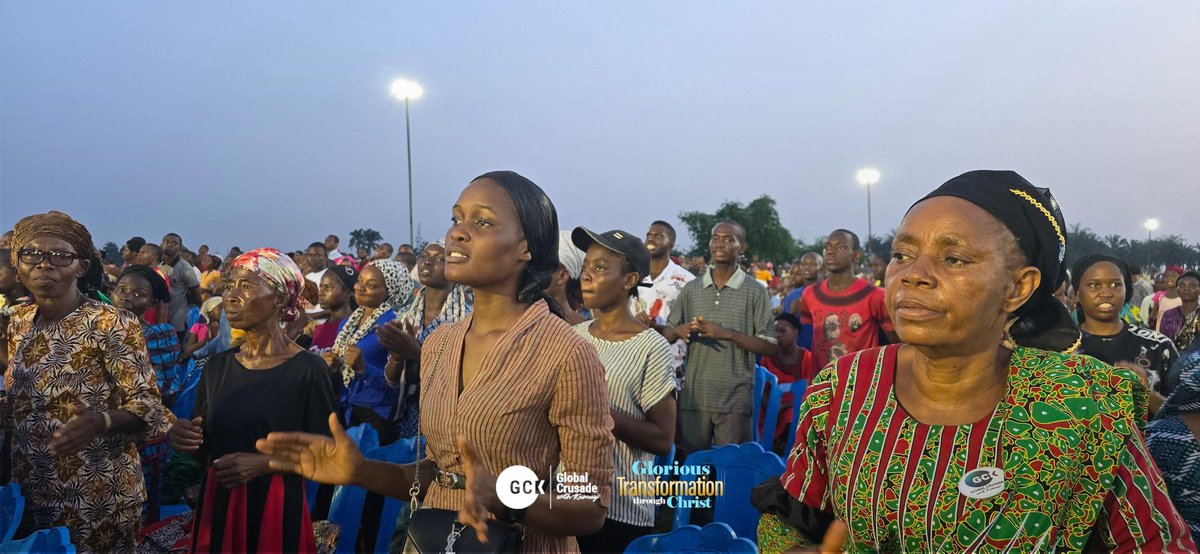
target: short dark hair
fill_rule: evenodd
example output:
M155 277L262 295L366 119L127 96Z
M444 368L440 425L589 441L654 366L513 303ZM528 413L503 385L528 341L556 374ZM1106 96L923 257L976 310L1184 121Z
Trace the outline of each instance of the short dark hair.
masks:
M713 226L713 230L717 226L723 224L727 224L735 227L738 231L738 236L740 241L745 242L746 240L746 232L744 227L739 223L735 221L729 220L718 220Z
M855 251L861 251L861 244L858 235L850 230L844 229L839 228L830 233L830 236L837 233L843 233L851 237L852 246Z
M801 324L797 316L791 313L784 312L779 314L775 317L775 321L784 321L786 322L799 332L801 328Z
M170 232L165 235L164 234L164 238L169 237L173 237L177 239L182 243L182 238L179 234L172 232Z
M1134 264L1129 266L1131 275L1140 275L1144 273L1140 265Z
M1185 272L1177 278L1177 282L1185 278L1190 278L1195 280L1200 284L1200 273L1194 270L1190 270Z
M312 248L318 248L322 250L327 250L323 242L313 242L305 249Z
M665 221L661 220L656 220L651 223L651 226L658 225L665 227L670 232L672 241L676 240L677 234L675 228L669 223Z

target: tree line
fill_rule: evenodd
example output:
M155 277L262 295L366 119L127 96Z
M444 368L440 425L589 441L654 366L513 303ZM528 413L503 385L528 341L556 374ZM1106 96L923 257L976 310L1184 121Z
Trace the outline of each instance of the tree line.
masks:
M746 257L779 263L795 260L807 252L823 252L825 237L816 237L809 241L795 238L780 222L775 200L765 194L747 204L734 201L723 202L715 212L691 211L681 212L679 216L693 241L692 248L681 253L690 257L707 255L712 228L718 221L729 220L739 222L746 230L748 246ZM1169 235L1147 240L1131 239L1115 234L1101 235L1077 223L1069 226L1067 234L1067 260L1068 265L1085 256L1096 253L1105 253L1119 257L1129 263L1144 266L1149 271L1161 265L1181 265L1187 267L1200 267L1200 243L1189 243L1180 235ZM865 251L887 255L890 250L895 229L883 235L869 238L863 237Z

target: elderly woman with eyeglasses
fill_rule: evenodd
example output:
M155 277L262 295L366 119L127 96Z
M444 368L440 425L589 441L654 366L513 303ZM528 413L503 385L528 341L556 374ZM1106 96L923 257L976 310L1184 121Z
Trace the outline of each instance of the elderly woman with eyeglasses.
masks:
M13 421L13 480L19 483L26 500L24 528L31 529L66 525L74 545L82 552L132 551L136 545L145 490L136 442L165 435L174 418L163 408L138 316L87 297L96 292L99 268L88 229L65 214L53 211L24 218L15 225L11 257L21 281L35 300L16 309L0 333L0 361L10 365L5 377L8 394L5 415Z

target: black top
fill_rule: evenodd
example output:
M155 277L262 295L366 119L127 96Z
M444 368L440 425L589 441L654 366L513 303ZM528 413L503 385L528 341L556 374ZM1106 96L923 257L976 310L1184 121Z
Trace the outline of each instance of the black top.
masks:
M1164 335L1149 329L1130 324L1115 335L1105 336L1082 333L1082 341L1078 353L1091 356L1111 365L1121 361L1133 362L1146 369L1153 388L1167 397L1177 383L1168 383L1167 376L1171 363L1178 358L1178 353L1171 340Z
M333 390L328 375L328 367L320 357L308 351L302 351L279 366L258 370L247 369L235 358L236 348L211 356L198 384L195 415L203 416L204 443L202 449L208 461L233 452L256 452L255 442L271 432L284 431L299 431L328 435L328 417L336 408Z

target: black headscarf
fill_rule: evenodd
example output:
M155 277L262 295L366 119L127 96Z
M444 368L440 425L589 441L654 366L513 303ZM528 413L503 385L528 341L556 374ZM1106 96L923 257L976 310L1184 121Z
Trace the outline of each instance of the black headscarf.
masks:
M127 275L133 274L138 275L147 280L151 288L152 298L158 302L169 303L171 299L167 283L163 277L151 268L143 265L130 265L123 270L119 276L118 281Z
M486 178L494 181L504 188L514 203L530 253L532 257L518 286L517 299L521 302L532 303L540 299L545 300L551 311L561 317L563 311L556 301L544 292L551 282L553 274L558 268L559 226L555 207L544 191L530 180L513 171L492 171L476 177L473 181Z
M1127 302L1132 291L1132 274L1129 266L1122 260L1109 254L1089 254L1076 262L1070 271L1070 281L1073 289L1078 292L1083 274L1094 265L1101 262L1109 262L1115 265L1122 275ZM1078 305L1076 310L1079 321L1083 321L1084 313L1081 305Z
M1028 301L1015 312L1010 334L1017 344L1046 350L1065 351L1074 350L1080 339L1080 332L1063 305L1054 298L1053 294L1065 280L1066 225L1058 204L1048 189L1035 186L1013 171L976 170L965 173L948 181L921 200L945 195L960 198L978 206L997 218L1015 237L1028 265L1038 268L1043 279Z
M344 288L353 296L353 291L358 279L358 273L353 267L345 265L334 265L326 270L336 277Z

